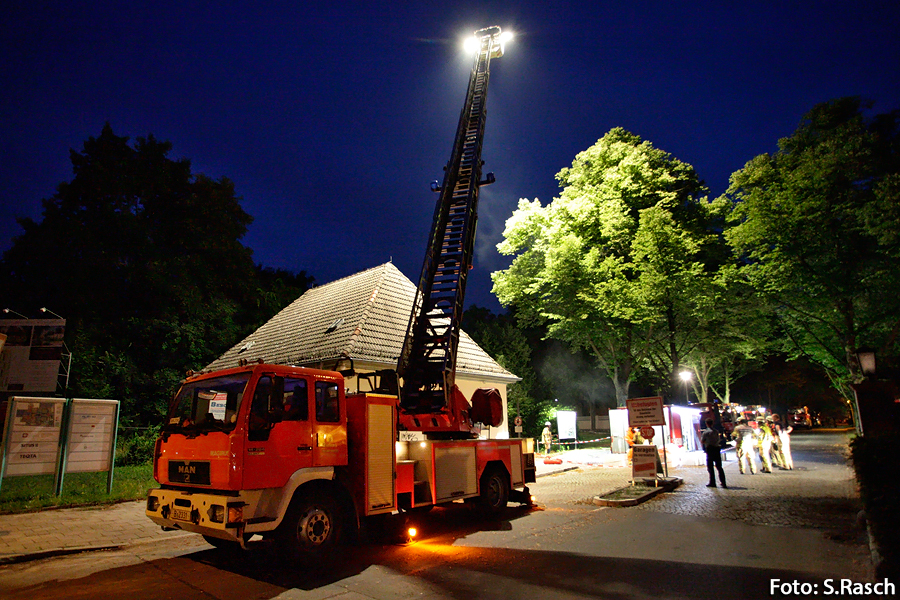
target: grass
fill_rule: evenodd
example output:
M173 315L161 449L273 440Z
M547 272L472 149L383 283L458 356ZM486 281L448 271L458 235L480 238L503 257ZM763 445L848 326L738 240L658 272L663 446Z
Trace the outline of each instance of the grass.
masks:
M22 476L8 477L3 480L0 489L0 514L30 512L52 507L67 507L113 503L123 501L144 499L149 489L158 485L153 478L151 464L132 466L121 466L115 468L111 495L107 493L107 473L85 473L69 474L65 476L62 493L58 498L55 494L54 475Z
M652 484L638 481L634 484L613 491L602 496L605 499L616 500L620 500L636 498L642 496L656 487Z

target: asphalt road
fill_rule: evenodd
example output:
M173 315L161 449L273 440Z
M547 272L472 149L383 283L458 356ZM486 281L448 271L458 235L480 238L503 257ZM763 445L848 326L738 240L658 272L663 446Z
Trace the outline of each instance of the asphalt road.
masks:
M802 583L821 596L843 579L858 583L871 581L872 572L865 535L857 523L858 501L852 474L846 463L846 433L816 431L794 435L795 470L741 476L733 460L726 464L729 490L707 488L705 467L677 467L670 473L686 480L680 488L634 508L601 508L590 503L592 496L627 480L626 469L587 467L543 478L531 487L541 504L535 509L510 507L501 521L483 520L463 505L434 510L420 518L421 539L408 547L374 542L348 548L327 565L314 569L285 565L271 552L263 551L226 556L192 536L133 546L121 551L89 553L0 567L0 596L10 599L149 598L210 599L288 598L395 599L418 598L609 598L619 600L659 598L743 598L799 597Z

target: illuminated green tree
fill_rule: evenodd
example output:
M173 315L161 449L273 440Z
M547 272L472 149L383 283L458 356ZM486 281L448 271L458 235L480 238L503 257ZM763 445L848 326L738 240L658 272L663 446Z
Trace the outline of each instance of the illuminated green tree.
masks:
M693 168L621 128L616 128L574 159L573 165L556 175L563 189L560 196L546 206L523 199L507 223L499 252L515 257L508 269L493 273L494 292L503 305L514 305L522 322L545 324L549 336L590 352L615 385L617 405L624 405L629 385L656 347L667 351L670 371L677 370L683 351L668 341L698 318L702 305L693 299L702 296L712 277L703 261L716 238L709 230L711 213L703 195L706 190Z
M807 114L793 135L780 141L777 153L758 155L733 175L726 197L734 206L726 236L745 263L740 273L773 304L787 342L796 355L804 355L825 368L835 385L847 392L846 384L861 377L853 352L860 346L876 347L883 359L896 357L900 318L900 242L900 111L867 118L863 111L869 107L856 98L843 98L816 106Z

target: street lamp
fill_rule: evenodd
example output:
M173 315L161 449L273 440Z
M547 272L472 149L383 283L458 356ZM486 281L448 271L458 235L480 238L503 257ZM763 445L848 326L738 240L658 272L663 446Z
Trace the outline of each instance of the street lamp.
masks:
M22 318L27 320L29 318L17 312L8 308L4 308L3 311L6 314L12 313Z
M875 350L864 347L855 351L857 362L863 374L867 377L873 377L876 373L876 363Z
M689 404L689 400L688 385L692 378L692 373L689 371L681 371L679 374L680 379L684 382L685 390L685 395L686 405Z
M65 320L65 319L56 313L50 310L45 307L43 307L38 310L43 313L48 313L58 318L58 319Z

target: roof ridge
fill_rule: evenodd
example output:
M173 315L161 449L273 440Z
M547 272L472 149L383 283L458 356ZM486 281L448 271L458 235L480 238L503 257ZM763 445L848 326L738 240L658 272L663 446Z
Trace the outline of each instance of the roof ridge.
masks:
M387 275L387 267L392 263L384 263L370 270L380 268L381 272L374 283L372 292L366 302L366 306L356 327L351 334L346 348L347 356L352 356L355 349L363 333L363 330L377 298L382 285Z
M371 271L374 271L378 269L382 269L386 266L393 263L387 262L389 263L383 263L369 268L340 278L320 285L315 285L304 292L304 294L309 291L318 290L350 279L357 278Z

